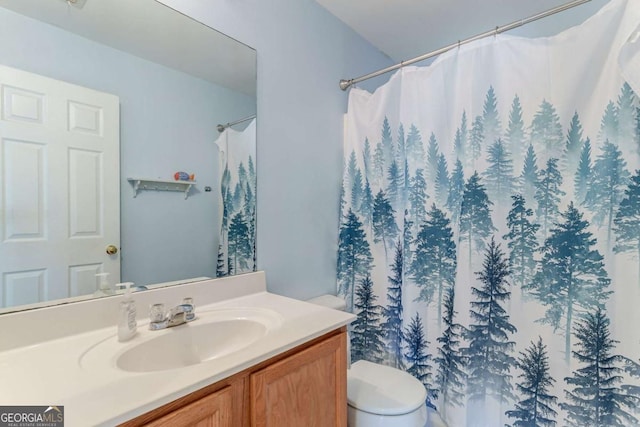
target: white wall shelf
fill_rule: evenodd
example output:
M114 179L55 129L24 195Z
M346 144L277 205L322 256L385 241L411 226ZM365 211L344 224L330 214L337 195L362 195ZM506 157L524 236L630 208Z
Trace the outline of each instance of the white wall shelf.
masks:
M192 186L196 185L196 181L188 181L166 180L143 178L126 178L131 184L133 188L133 197L135 198L140 190L165 191L173 191L184 192L186 200L188 198L189 192Z

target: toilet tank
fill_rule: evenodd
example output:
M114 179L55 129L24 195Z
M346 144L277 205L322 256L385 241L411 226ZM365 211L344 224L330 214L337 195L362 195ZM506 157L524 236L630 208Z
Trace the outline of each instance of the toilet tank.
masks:
M318 305L327 307L333 309L342 311L346 311L346 304L345 300L339 297L330 294L326 294L307 300L307 302Z

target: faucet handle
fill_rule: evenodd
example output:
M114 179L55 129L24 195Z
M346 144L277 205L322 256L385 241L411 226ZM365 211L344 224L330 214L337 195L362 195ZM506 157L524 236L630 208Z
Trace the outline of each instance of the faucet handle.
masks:
M151 305L149 313L150 321L151 322L162 322L165 318L165 311L164 304L160 303L155 304Z
M193 301L193 298L189 297L185 297L182 302L183 305L189 305L192 307L191 310L185 312L185 321L189 322L195 319L195 305Z

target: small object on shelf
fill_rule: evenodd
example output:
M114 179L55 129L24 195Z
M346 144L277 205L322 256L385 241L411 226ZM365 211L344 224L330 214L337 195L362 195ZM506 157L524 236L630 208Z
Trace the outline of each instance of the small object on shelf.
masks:
M179 171L181 172L176 172L174 175L174 179L177 181L194 181L195 179L195 175L193 174L190 175L185 172Z
M133 185L133 197L135 198L140 190L175 191L184 192L186 200L188 198L189 192L191 187L195 186L196 182L192 180L188 181L176 181L155 179L143 178L126 178Z

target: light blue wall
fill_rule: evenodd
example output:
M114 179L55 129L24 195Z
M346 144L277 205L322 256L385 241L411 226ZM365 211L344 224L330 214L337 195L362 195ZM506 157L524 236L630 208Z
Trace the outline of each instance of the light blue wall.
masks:
M213 144L219 134L215 127L219 123L226 123L255 113L255 102L253 98L132 56L13 13L0 8L0 63L110 93L119 95L121 107L121 196L122 264L123 280L144 284L200 276L215 276L218 239L217 223L218 213L216 190L219 186L217 176L217 152ZM142 191L135 200L126 177L135 176L170 179L177 170L195 173L199 189L186 201L181 193ZM204 193L204 185L213 186L214 192Z
M343 132L342 115L346 109L346 94L337 87L340 78L351 78L391 64L390 60L312 0L212 0L205 2L197 0L161 0L167 4L257 49L258 55L258 124L257 168L258 176L257 245L258 268L265 270L270 291L298 298L306 298L336 291L336 255L338 231L339 190L341 181ZM367 83L369 88L380 81Z

